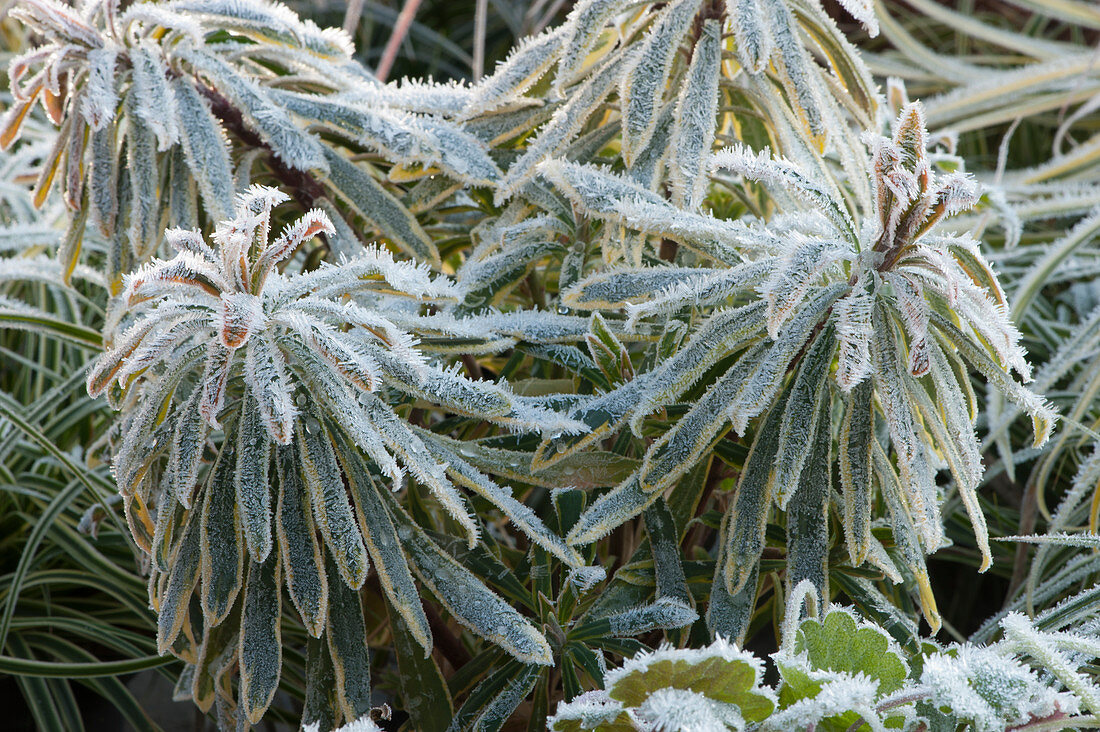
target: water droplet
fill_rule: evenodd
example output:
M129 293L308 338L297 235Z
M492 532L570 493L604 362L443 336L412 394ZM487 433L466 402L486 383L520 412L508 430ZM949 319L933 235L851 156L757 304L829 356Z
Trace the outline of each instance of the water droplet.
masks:
M316 434L320 431L321 427L320 423L316 419L311 417L306 420L305 425L305 429L307 433L311 435Z
M561 315L565 315L569 314L570 310L569 308L563 305L558 305L557 309L557 313Z
M298 393L295 398L295 404L299 407L303 407L306 405L307 401L306 397L304 393Z

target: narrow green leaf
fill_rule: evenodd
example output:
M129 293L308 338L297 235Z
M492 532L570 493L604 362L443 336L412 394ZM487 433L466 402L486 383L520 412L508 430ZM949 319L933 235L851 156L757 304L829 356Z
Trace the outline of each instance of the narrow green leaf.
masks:
M803 465L796 489L787 508L787 568L786 581L788 593L803 580L810 580L818 592L818 606L823 607L829 596L828 577L829 521L828 508L832 491L831 426L831 407L829 398L825 398L813 407L818 411L813 434L808 438L809 456Z
M271 458L271 444L256 402L249 394L244 400L239 418L236 451L237 458L234 482L236 504L249 554L254 562L264 563L272 549L271 514L271 495L269 475L269 466Z
M550 646L540 632L511 606L485 586L482 582L443 551L405 514L392 496L383 493L398 522L398 535L421 580L444 605L453 616L477 634L498 645L523 662L547 665L553 664Z
M298 611L308 632L317 639L321 636L326 623L328 594L328 582L305 489L301 477L296 446L278 447L276 454L276 463L279 481L279 498L276 515L276 526L283 567L291 600Z
M367 632L359 593L342 582L335 582L330 585L330 604L325 637L332 662L337 695L346 720L356 720L371 710L370 655L366 640ZM331 556L328 560L328 571L330 576L335 568Z
M201 518L201 559L200 563L202 584L201 600L206 622L210 626L216 626L224 620L234 603L243 583L245 550L233 486L237 454L228 439L223 445L208 482Z
M454 716L452 697L441 671L430 653L430 641L426 652L421 639L410 630L405 620L405 613L396 610L391 604L387 603L390 625L399 672L398 681L406 702L405 707L410 716L413 728L422 730L445 729Z
M336 566L344 583L353 588L359 588L365 580L369 561L356 520L348 503L343 477L332 448L328 431L322 427L319 420L308 418L296 422L296 440L300 446L299 454L302 475L311 500L314 520L336 562Z
M658 598L665 597L675 599L692 608L694 603L688 589L681 559L679 533L668 505L663 497L647 508L644 513L645 528L650 540Z
M321 729L330 730L336 726L336 717L339 705L335 676L331 658L324 641L316 638L308 638L307 642L306 665L305 669L307 683L305 700L302 715L302 726L316 724Z
M157 644L158 652L164 654L171 647L180 631L186 618L192 593L198 581L200 572L200 521L198 516L191 516L188 522L172 564L167 583L163 593L159 599Z
M835 353L835 342L831 328L826 328L816 338L801 362L789 396L780 426L779 442L775 464L774 493L777 504L781 509L785 509L789 500L802 484L804 467L811 458L810 453L806 448L813 443L822 418L828 422L830 418L823 405L829 405L829 369Z
M714 142L719 93L718 88L721 75L722 25L718 19L709 18L703 23L702 32L692 52L692 57L686 80L678 98L672 135L671 158L668 168L675 201L687 208L694 209L700 205L705 194L709 165L709 158Z
M633 55L624 73L620 95L623 112L623 156L628 166L652 138L677 52L700 4L699 0L676 0L662 10L645 38L633 51Z
M281 611L281 595L282 583L278 557L269 557L266 562L258 563L254 560L250 562L248 581L246 586L238 652L240 661L240 707L251 724L258 723L270 704L278 687L282 664Z
M378 493L379 488L357 455L345 448L341 453L341 461L348 479L367 550L373 560L380 584L390 603L389 607L397 612L403 620L403 629L417 641L426 657L433 648L431 631L413 578L391 517Z
M864 562L871 545L871 507L873 496L871 455L873 434L873 388L870 381L865 380L852 389L845 399L845 410L839 438L839 468L843 498L843 523L850 559L854 567Z
M345 159L344 155L324 144L323 150L330 169L329 178L336 193L352 207L356 214L377 227L383 236L392 241L396 246L418 260L429 262L435 268L440 267L440 257L435 245L415 217L402 205L400 201L369 174Z
M211 111L209 106L200 96L194 85L195 81L186 77L178 77L172 83L181 123L180 132L181 144L188 167L197 185L209 218L214 221L221 221L231 217L234 210L234 187L231 162L225 133Z
M747 583L757 567L764 544L768 513L771 506L773 485L771 474L778 447L779 427L788 397L785 392L777 401L761 424L747 458L738 483L735 503L724 531L725 553L724 564L719 571L724 577L727 593L735 596Z

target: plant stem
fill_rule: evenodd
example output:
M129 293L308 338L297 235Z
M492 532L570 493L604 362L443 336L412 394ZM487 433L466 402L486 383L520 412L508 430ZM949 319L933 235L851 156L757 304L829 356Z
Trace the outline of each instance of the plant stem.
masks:
M398 50L408 33L420 4L420 0L407 0L399 14L394 27L375 72L376 77L381 81L385 81L396 59Z
M475 8L475 19L472 66L472 80L475 84L480 80L484 72L484 61L485 53L488 0L477 0Z

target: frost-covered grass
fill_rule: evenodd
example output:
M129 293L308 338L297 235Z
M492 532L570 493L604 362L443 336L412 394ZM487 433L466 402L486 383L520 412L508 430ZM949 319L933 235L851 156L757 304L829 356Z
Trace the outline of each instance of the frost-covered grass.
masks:
M345 31L330 28L332 9L249 0L137 2L17 0L3 26L9 90L0 129L0 548L0 674L12 674L41 729L79 729L75 679L112 701L135 729L152 727L116 675L155 666L223 730L276 720L315 729L504 729L1050 729L1097 726L1097 576L1100 373L1100 134L1095 51L1100 14L1081 0L1008 0L972 14L946 3L845 0L832 16L815 0L591 0L503 4L492 19L437 33L423 24L444 10L430 2L410 27L377 4L349 7ZM375 17L407 30L401 53L434 42L422 68L473 81L383 81L365 64ZM480 66L502 35L529 32L492 70Z

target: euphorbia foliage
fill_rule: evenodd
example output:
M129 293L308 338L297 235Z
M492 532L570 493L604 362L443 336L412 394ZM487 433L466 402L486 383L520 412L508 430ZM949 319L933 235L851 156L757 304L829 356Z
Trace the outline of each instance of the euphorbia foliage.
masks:
M941 120L959 120L960 93L912 103L897 79L881 95L870 67L817 0L580 0L561 24L524 41L478 83L381 82L355 60L351 38L265 0L171 0L160 2L17 0L11 14L30 31L10 66L12 101L0 129L44 223L63 220L67 229L20 251L16 225L0 230L0 321L88 363L86 407L101 434L86 456L109 464L157 622L156 649L186 662L175 689L230 729L293 713L309 728L377 728L370 672L417 729L500 729L517 710L555 729L993 729L1049 725L1100 704L1082 665L1096 657L1095 624L1070 635L1067 619L1089 617L1087 593L1027 620L1021 597L979 631L988 647L931 648L917 633L920 611L935 632L942 627L926 557L950 545L982 572L991 566L1004 513L986 511L985 482L1046 450L1058 413L1037 391L1055 386L1097 350L1100 316L1094 314L1032 379L1023 344L1068 331L1063 305L1035 304L1049 280L1085 303L1096 291L1066 287L1065 264L1098 230L1094 214L1039 255L1026 253L1024 229L1100 204L1086 180L1093 142L1027 178L1002 174L1013 125L996 175L977 177ZM1041 110L1083 99L1092 81L1069 85L1058 42L1019 41L1044 73L1005 72L990 88L1026 87ZM875 72L897 63L880 45L918 46L877 3L845 0L837 17L854 17L853 38L875 37ZM1061 530L1097 525L1096 457L1086 461L1051 522ZM1044 546L1027 588L1052 606L1100 570L1095 559L1076 557L1036 590L1053 549ZM761 660L740 647L787 607L775 685L766 685ZM800 615L842 594L881 628L843 609ZM1029 452L1012 453L1018 413L1032 418ZM1034 541L1034 504L1019 507L1022 540ZM13 598L0 611L0 664L5 657ZM92 534L115 504L103 502L80 525ZM1076 0L1064 0L1055 15L1092 22ZM918 51L921 83L930 83L936 54ZM1046 182L1064 172L1085 182L1064 192ZM1062 436L1044 471L1076 446ZM1092 396L1073 412L1071 425L1089 421ZM1095 377L1074 376L1085 395L1100 393ZM983 44L1004 41L1009 31L982 30ZM1093 541L1059 533L1057 547ZM0 430L0 456L14 439Z

